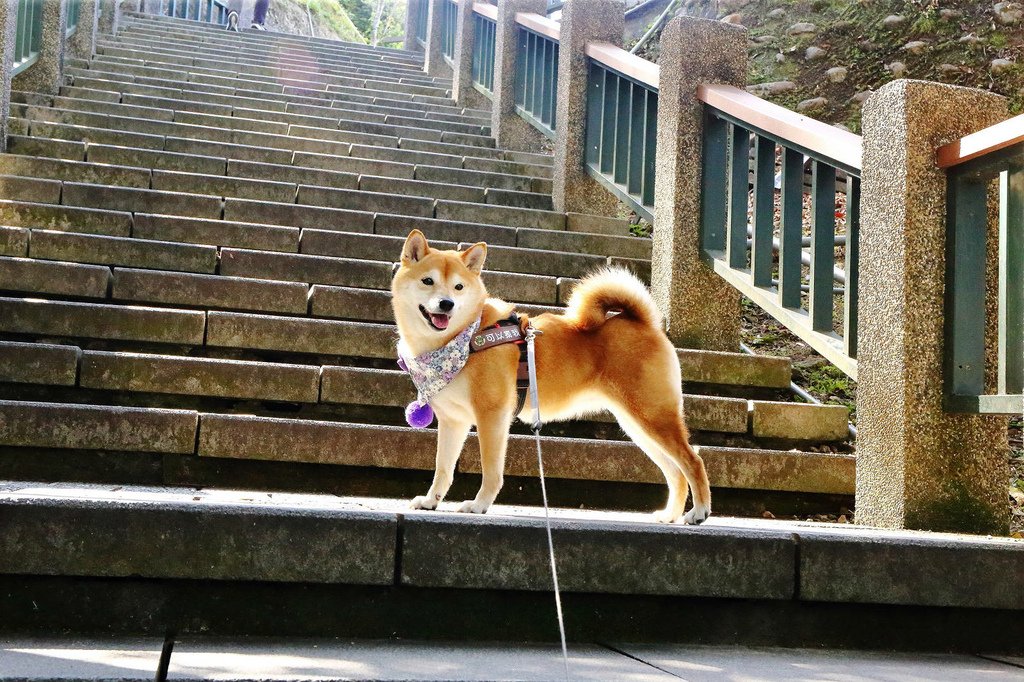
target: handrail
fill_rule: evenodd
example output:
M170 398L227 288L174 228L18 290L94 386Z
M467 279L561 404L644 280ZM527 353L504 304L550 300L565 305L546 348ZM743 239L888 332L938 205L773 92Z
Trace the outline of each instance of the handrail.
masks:
M715 108L771 135L787 140L803 149L857 172L861 171L862 157L862 141L860 136L799 114L767 101L734 86L713 84L698 86L697 98Z
M556 41L560 41L560 24L543 16L537 14L520 12L516 14L515 19L516 23L532 31Z
M473 12L493 21L497 21L498 15L498 8L494 5L477 2L472 5Z
M604 42L591 42L586 45L585 54L596 61L614 70L655 89L659 89L660 67L656 64L632 54L610 43Z
M948 169L1014 145L1024 141L1024 113L963 137L955 141L937 148L936 161L939 168Z

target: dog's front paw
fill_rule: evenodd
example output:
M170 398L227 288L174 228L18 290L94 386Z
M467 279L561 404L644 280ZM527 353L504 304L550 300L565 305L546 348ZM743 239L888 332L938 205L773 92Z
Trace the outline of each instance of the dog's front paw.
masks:
M668 524L675 522L679 515L675 510L663 509L654 512L653 517L656 523Z
M436 509L438 505L438 500L433 497L425 496L417 496L411 501L409 506L411 509L432 510Z
M709 507L698 507L696 506L683 516L682 523L689 525L698 525L702 523L711 515L711 511Z
M461 513L467 513L482 514L486 513L489 507L489 504L485 504L474 500L467 500L458 506L457 511Z

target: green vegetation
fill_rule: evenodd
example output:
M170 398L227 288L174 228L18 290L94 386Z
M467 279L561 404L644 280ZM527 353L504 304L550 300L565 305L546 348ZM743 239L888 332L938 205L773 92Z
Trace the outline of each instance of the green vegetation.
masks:
M309 24L311 18L316 35L352 42L370 43L387 37L401 35L404 31L406 1L402 0L273 0L268 17L268 26L274 30L305 35L309 35Z

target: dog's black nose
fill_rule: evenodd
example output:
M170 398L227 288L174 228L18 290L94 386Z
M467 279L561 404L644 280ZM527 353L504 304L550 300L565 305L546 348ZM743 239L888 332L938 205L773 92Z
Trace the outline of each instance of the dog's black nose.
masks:
M444 312L448 312L452 310L455 304L453 300L445 298L438 301L438 307Z

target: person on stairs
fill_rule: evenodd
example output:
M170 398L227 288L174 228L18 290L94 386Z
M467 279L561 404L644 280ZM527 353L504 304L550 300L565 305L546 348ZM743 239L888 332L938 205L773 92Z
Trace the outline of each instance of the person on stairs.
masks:
M250 27L251 29L265 31L265 23L266 15L269 5L269 0L256 0L254 7L253 21ZM239 31L238 27L240 11L241 0L231 0L228 5L229 11L226 24L225 29L231 31Z
M269 0L256 0L254 8L253 22L250 28L257 30L265 31L266 29L264 25L267 11L269 6Z

